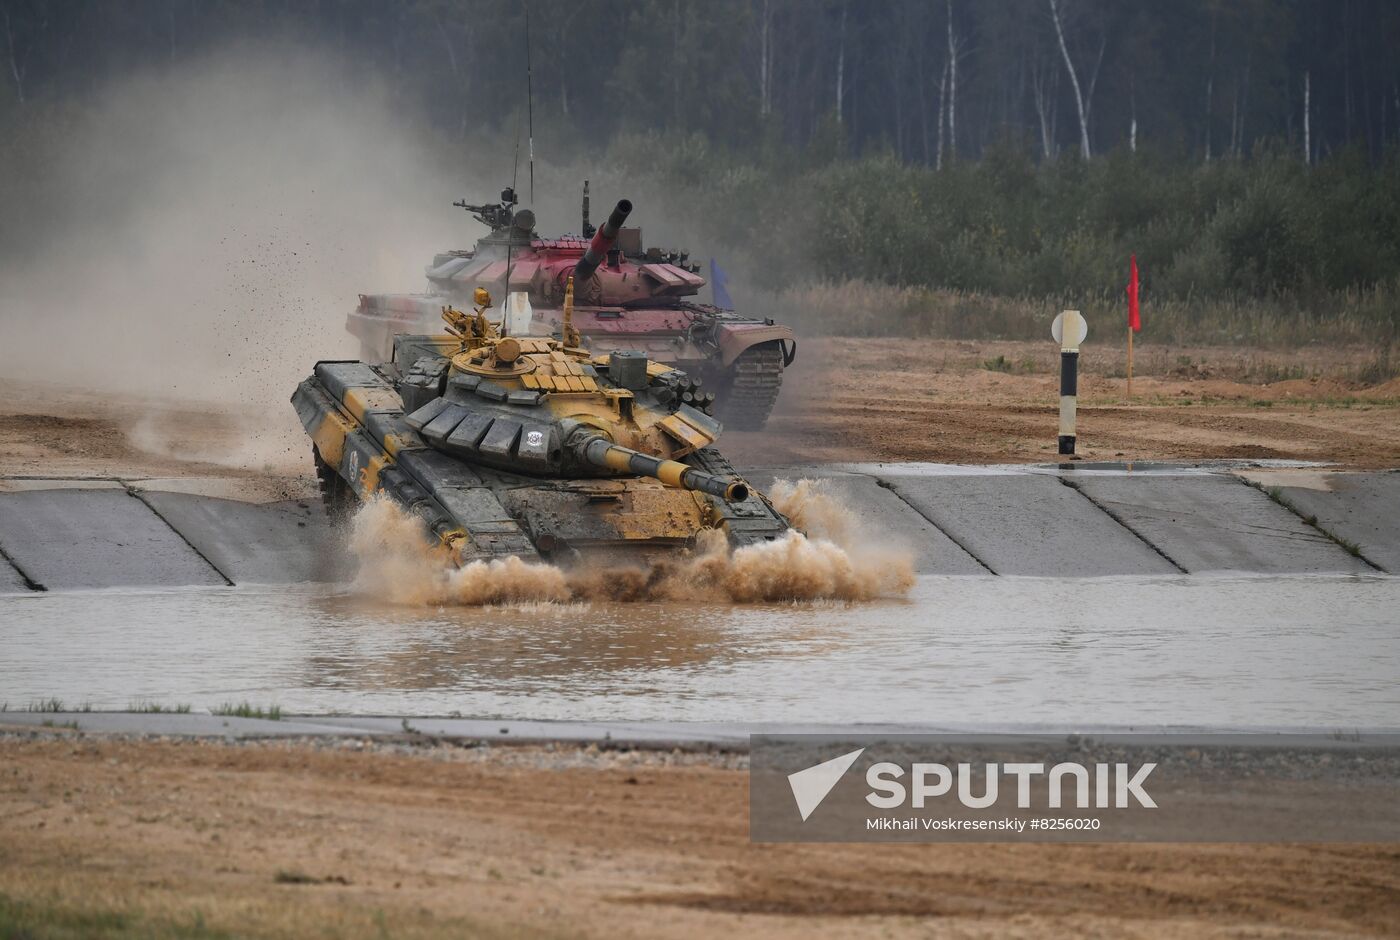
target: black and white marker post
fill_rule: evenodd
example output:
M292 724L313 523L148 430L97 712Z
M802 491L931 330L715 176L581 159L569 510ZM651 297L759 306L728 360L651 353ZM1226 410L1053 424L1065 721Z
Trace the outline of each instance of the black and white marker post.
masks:
M1060 403L1059 421L1058 454L1063 455L1075 455L1076 442L1077 377L1078 369L1079 347L1087 336L1087 322L1077 310L1066 310L1057 315L1052 324L1052 338L1061 345Z

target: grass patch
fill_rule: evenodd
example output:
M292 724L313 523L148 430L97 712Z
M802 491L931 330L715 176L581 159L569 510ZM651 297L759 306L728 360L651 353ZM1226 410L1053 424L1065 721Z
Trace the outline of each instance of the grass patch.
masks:
M996 357L984 360L981 366L984 370L1009 374L1033 374L1039 371L1037 363L1033 357L1027 356L1015 361L1008 359L1005 355L999 354Z
M350 880L341 875L332 875L324 877L318 877L308 874L297 869L278 869L273 878L274 883L281 884L311 885L324 884L351 885Z
M1334 542L1354 557L1364 560L1361 549L1358 543L1330 533L1325 533Z
M31 702L26 710L32 713L52 713L64 711L64 705L61 699L55 698L51 698Z
M186 703L178 704L171 706L164 705L160 703L147 701L139 701L129 704L128 711L137 713L158 714L162 713L177 714L187 714L191 712L191 705Z
M1384 383L1400 375L1400 357L1392 357L1391 348L1388 344L1378 354L1375 360L1361 367L1357 373L1357 379L1365 385L1376 385Z
M60 723L50 719L46 719L41 722L42 726L48 728L61 728L71 730L80 730L77 721L72 720Z
M0 893L0 936L9 940L74 940L97 937L107 940L183 940L217 940L234 936L224 931L207 928L199 914L184 922L163 918L153 918L134 911L104 909L90 910L74 909L55 901L47 904L18 900Z
M1088 318L1097 341L1118 342L1116 326L1124 319L1120 288L1088 293L1009 295L970 290L854 279L792 285L774 290L750 289L745 296L744 313L775 318L806 336L899 337L968 340L1025 340L1049 342L1049 322L1062 309L1079 309ZM1319 344L1368 348L1374 358L1356 370L1355 378L1367 386L1382 383L1400 374L1400 356L1393 355L1394 331L1392 311L1400 286L1321 297L1271 297L1219 296L1184 299L1156 298L1144 311L1144 331L1139 341L1146 344L1299 349ZM1248 369L1248 380L1265 383L1313 377L1314 370L1304 365L1281 365L1262 361ZM1199 378L1207 366L1183 356L1173 372Z
M1335 534L1320 525L1316 515L1304 513L1282 491L1279 487L1266 487L1252 481L1245 481L1263 492L1274 502L1297 516L1307 525L1311 527L1352 556L1359 559L1372 567L1377 567L1364 556L1358 543Z
M264 708L245 701L241 703L225 703L212 710L212 714L219 716L263 719L276 721L282 719L282 711L279 705L272 705Z
M1315 372L1300 365L1284 365L1265 360L1252 360L1241 376L1242 380L1257 384L1272 384L1283 381L1302 380L1315 377Z

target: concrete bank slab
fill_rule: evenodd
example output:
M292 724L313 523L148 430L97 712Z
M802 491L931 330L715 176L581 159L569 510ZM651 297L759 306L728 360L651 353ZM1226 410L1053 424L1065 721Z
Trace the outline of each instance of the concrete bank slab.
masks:
M1359 545L1364 555L1385 570L1400 574L1400 473L1336 473L1320 468L1205 467L1201 465L977 467L919 464L861 465L764 469L747 475L765 489L776 479L816 478L836 499L892 544L911 547L920 574L963 575L998 574L1061 577L1174 574L1184 571L1303 572L1372 572L1299 516L1315 517L1321 529ZM316 499L260 501L258 488L246 480L222 489L217 478L183 481L132 481L131 490L115 479L0 479L0 557L0 592L26 590L24 576L49 589L334 581L346 575ZM1292 512L1236 478L1276 474Z
M1038 464L950 464L912 461L902 462L841 462L825 465L827 469L881 476L1016 476L1028 474L1056 475L1067 470L1082 474L1139 475L1143 474L1196 475L1225 472L1246 472L1250 470L1285 470L1296 471L1327 466L1313 462L1269 459L1213 459L1192 461L1083 461L1077 460Z
M30 591L22 575L4 558L0 556L0 594L7 593L20 593Z
M871 476L845 473L815 468L794 468L747 472L744 477L766 493L775 480L796 481L806 479L818 481L822 489L857 517L863 531L881 539L881 544L900 549L908 548L915 555L915 570L921 574L956 575L983 575L988 572L980 563L922 516L911 510L901 497Z
M249 503L266 503L286 500L314 502L319 499L319 489L315 480L288 481L278 480L274 485L267 480L255 477L206 477L124 478L123 482L133 489L144 492L168 492L210 497Z
M49 589L96 588L130 586L224 585L228 582L203 559L173 529L143 503L122 488L80 489L69 488L0 493L0 547L30 578Z
M234 584L256 583L281 584L337 580L344 573L336 563L337 553L327 521L319 502L293 501L259 504L182 493L153 491L141 493L141 498Z
M1188 572L1233 571L1264 573L1374 573L1372 569L1266 495L1230 474L1214 474L1193 478L1165 476L1087 476L1073 479L1073 485L1156 547Z
M1304 473L1281 471L1265 471L1239 474L1269 489L1277 488L1279 495L1302 516L1315 518L1318 527L1357 546L1364 557L1388 573L1400 574L1400 472Z
M93 712L11 712L0 714L0 730L55 728L99 733L185 737L259 738L264 737L373 737L420 735L452 739L512 743L545 743L606 744L646 747L724 747L730 749L747 749L749 734L764 733L865 734L925 733L940 730L925 726L680 722L622 722L366 716L289 716L275 720L187 713Z
M1009 474L941 475L932 476L892 475L882 477L895 493L998 575L1073 577L1121 575L1176 574L1180 570L1075 490L1062 484L1056 474Z
M74 489L85 490L125 490L125 485L118 479L68 478L9 477L0 480L0 493L25 492L40 490Z
M971 742L1009 736L1071 735L1088 743L1092 735L1135 735L1137 744L1181 744L1196 740L1230 744L1245 747L1276 747L1279 735L1290 735L1289 745L1346 750L1375 746L1395 747L1396 728L1350 729L1347 735L1311 728L1234 726L1069 726L1049 724L833 724L761 722L612 722L460 718L359 716L289 716L279 720L255 719L195 714L90 712L13 712L0 714L0 731L67 730L104 734L241 739L276 737L378 738L410 736L485 743L514 744L552 743L647 748L713 748L735 751L747 751L751 734L813 734L840 737L888 736L914 734L959 736Z
M118 734L240 738L274 736L333 735L351 733L342 725L327 724L315 718L293 717L275 720L199 714L120 712L9 712L0 714L0 727L55 728ZM355 729L353 733L369 735L387 733L370 726Z

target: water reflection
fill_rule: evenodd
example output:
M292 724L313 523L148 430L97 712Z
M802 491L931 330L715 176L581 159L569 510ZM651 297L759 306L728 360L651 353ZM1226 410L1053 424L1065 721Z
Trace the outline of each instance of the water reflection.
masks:
M231 589L0 596L0 700L15 708L48 696L110 709L145 700L207 708L245 699L303 713L459 714L530 718L815 722L1295 725L1336 728L1400 725L1400 579L1380 577L1053 579L925 577L905 602L747 606L595 603L507 608L414 608L383 606L333 590Z
M627 693L650 672L723 670L744 659L832 655L850 641L838 615L848 604L724 606L690 606L678 604L535 604L516 607L445 607L423 610L376 603L354 595L338 594L311 599L319 624L306 657L302 680L308 688L434 690L562 688L570 682Z

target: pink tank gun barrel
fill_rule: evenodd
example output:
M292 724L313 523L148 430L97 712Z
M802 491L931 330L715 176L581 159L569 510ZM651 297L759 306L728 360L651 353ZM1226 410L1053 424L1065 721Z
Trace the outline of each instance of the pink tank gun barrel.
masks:
M632 203L626 199L621 199L606 221L595 234L589 247L574 269L573 275L576 282L580 283L592 276L616 242L621 228L632 209Z

